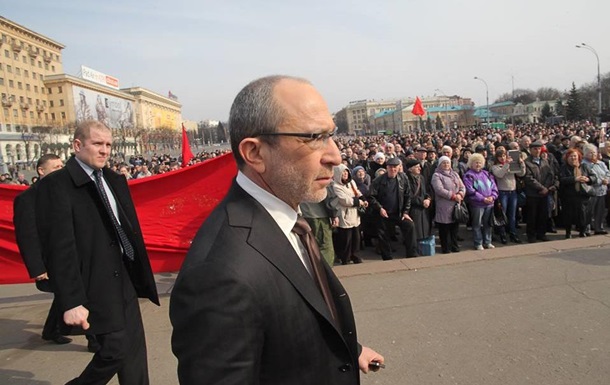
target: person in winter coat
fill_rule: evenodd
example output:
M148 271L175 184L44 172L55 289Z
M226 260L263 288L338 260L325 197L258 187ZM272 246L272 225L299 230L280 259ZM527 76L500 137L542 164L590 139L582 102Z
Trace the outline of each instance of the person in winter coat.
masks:
M576 225L580 237L586 237L585 233L587 224L586 219L587 208L590 198L583 185L584 184L591 186L595 180L595 176L591 175L588 167L581 163L582 159L581 153L575 149L568 149L564 156L564 161L560 169L560 174L559 179L560 183L559 194L562 204L563 221L566 233L565 234L566 239L571 238L571 232L573 225Z
M610 173L604 162L599 159L597 147L591 144L585 144L583 147L583 164L590 170L590 174L595 175L595 182L592 184L593 192L588 205L587 216L587 225L591 225L591 228L596 235L604 235L609 233L604 228L604 223L606 215L605 198L608 189L608 185L610 178Z
M515 243L520 243L522 242L517 233L516 224L516 216L518 203L517 182L515 176L522 177L525 175L525 163L521 158L517 159L508 159L507 151L503 148L496 150L494 163L491 170L496 182L499 192L499 198L504 212L507 218L508 222L505 228L500 229L500 235L502 243L506 243L506 232L508 232L511 241ZM510 161L518 161L520 166L519 171L510 171Z
M362 263L361 259L355 255L360 246L360 218L358 212L358 207L366 208L368 203L357 188L355 183L352 179L349 169L345 165L341 164L333 168L333 176L332 189L336 198L333 201L336 205L337 214L339 222L336 230L333 234L333 244L336 255L341 261L342 265L348 264L350 259L354 263Z
M431 206L432 198L428 191L427 182L421 174L421 166L419 161L415 159L408 159L405 164L406 173L409 179L412 191L411 198L411 205L409 215L413 219L415 230L415 236L418 241L432 236Z
M466 191L466 199L469 205L471 214L474 245L476 250L493 249L494 245L490 242L492 237L490 220L493 213L494 202L498 197L498 190L494 178L488 171L484 170L486 159L480 154L476 153L471 155L468 161L468 169L463 178Z
M457 172L451 170L451 159L445 156L439 158L438 166L433 174L431 183L435 196L435 216L434 220L437 224L439 228L439 234L441 245L441 249L443 253L460 252L458 241L458 230L459 224L453 220L453 210L455 205L463 201L465 194L465 188L463 183Z

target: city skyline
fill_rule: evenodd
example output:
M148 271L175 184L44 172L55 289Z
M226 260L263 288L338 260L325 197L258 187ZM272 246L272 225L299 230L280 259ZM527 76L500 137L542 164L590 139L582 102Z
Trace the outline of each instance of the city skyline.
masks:
M577 3L560 0L545 5L521 0L497 3L475 0L457 5L445 0L433 3L385 1L374 4L362 1L349 1L296 3L275 1L253 4L244 1L216 2L201 1L153 2L145 5L120 3L113 0L99 3L59 1L48 3L31 0L12 2L0 0L4 7L3 16L25 27L66 45L62 55L64 72L75 76L83 65L119 78L121 88L140 86L164 95L170 91L180 99L183 120L213 119L226 121L233 98L246 83L258 77L277 73L301 76L312 81L328 102L331 112L336 112L353 100L370 99L380 100L446 94L471 98L479 106L485 104L485 87L475 76L485 80L489 87L489 102L511 90L513 77L515 88L554 87L564 92L574 81L577 87L596 81L597 63L594 55L574 46L584 42L598 50L602 75L608 71L610 61L609 34L604 32L604 19L610 10L610 3L590 0Z

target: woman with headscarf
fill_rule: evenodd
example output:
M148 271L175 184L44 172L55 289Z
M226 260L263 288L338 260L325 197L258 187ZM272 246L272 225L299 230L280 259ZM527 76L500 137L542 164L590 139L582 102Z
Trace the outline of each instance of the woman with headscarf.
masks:
M494 201L498 198L498 190L494 178L488 171L484 170L486 160L483 155L478 153L470 156L468 163L468 170L463 178L466 191L466 199L469 205L471 214L474 246L476 250L493 249L494 245L490 242L492 238L490 221L493 214Z
M431 184L434 192L435 200L435 215L434 220L437 224L439 228L439 234L442 253L459 252L460 250L458 243L458 233L459 223L455 222L453 218L453 212L455 204L463 201L465 194L465 188L463 183L457 172L453 171L451 167L451 159L445 156L439 158L438 165L432 177Z
M589 169L582 163L582 155L577 149L569 148L564 155L564 161L560 169L559 179L560 183L559 193L562 204L562 208L563 220L566 233L565 234L566 239L571 238L571 232L573 225L576 225L580 237L585 237L586 225L586 213L590 198L583 185L585 184L590 186L595 178L589 174Z
M348 167L341 164L333 168L333 181L331 187L336 197L333 201L338 216L339 222L336 232L333 235L333 244L335 252L343 265L349 264L349 260L356 264L363 261L354 254L359 250L360 244L360 218L358 212L359 207L367 207L368 203L357 188L356 183L352 180Z

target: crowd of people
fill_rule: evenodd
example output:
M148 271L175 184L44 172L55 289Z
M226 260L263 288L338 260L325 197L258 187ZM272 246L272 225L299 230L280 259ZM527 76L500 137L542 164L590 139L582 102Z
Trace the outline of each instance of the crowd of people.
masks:
M336 137L336 142L341 152L342 165L335 168L335 177L325 201L327 230L319 233L318 242L326 246L331 242L338 262L344 264L362 262L356 252L363 247L374 247L383 260L393 259L394 242L400 232L405 258L422 255L421 244L434 237L434 228L438 229L442 253L458 252L466 246L458 231L461 222L454 211L464 205L469 215L465 226L472 234L472 248L479 250L495 248L493 242L514 243L549 241L547 233L556 233L558 228L564 228L566 238L590 236L608 234L604 227L609 224L607 186L610 179L610 145L604 129L589 123L571 123L560 125L530 124L505 130L480 128L461 130L425 132L386 136ZM328 252L327 259L332 264L332 251ZM524 234L519 234L522 224L526 226ZM306 208L304 216L311 216ZM350 235L346 237L346 226Z

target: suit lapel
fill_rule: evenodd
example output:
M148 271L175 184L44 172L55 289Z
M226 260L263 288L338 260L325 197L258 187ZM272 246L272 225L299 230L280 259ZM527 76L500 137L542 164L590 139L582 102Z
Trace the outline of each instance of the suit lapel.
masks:
M250 228L250 233L247 241L250 246L256 250L273 265L277 268L280 273L286 277L305 300L332 325L341 334L337 326L332 319L330 312L319 289L282 231L270 215L259 203L234 182L227 205L227 211L230 225L233 226Z

